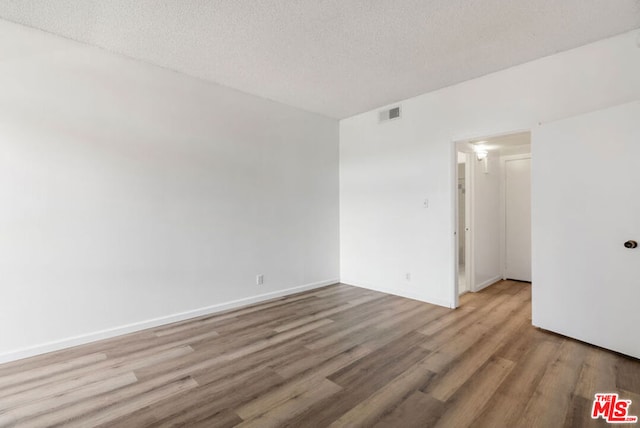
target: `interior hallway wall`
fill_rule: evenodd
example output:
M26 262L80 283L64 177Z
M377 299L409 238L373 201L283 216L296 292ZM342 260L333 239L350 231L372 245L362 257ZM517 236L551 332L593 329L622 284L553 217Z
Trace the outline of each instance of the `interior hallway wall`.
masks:
M472 231L473 241L474 290L477 291L502 279L501 262L501 234L502 220L500 215L501 169L499 153L495 151L489 151L486 161L487 165L486 173L483 162L472 157L473 185L473 190L472 194L473 202L472 214L473 218Z

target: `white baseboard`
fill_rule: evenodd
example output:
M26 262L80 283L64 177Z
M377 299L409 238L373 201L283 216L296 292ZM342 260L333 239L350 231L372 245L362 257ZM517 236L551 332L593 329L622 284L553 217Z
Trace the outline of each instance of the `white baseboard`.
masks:
M497 282L502 280L502 275L499 275L495 277L485 281L475 286L475 292L481 291L483 289Z
M418 294L377 285L373 284L367 284L357 281L347 280L341 280L341 283L361 288L373 290L402 297L420 301L426 303L432 304L449 308L453 307L449 301L428 296L427 297Z
M15 350L0 354L0 364L89 343L159 326L237 308L277 298L304 291L322 287L340 282L339 279L330 279L249 297L213 305L179 313L125 325L90 333Z

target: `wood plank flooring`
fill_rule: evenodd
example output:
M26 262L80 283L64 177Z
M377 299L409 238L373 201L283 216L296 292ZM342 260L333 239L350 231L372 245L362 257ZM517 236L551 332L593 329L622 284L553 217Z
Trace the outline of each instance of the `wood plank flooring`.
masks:
M616 392L623 398L632 400L631 415L640 415L640 361L531 327L531 286L506 280L479 292L463 295L460 308L452 310L346 285L335 285L232 311L182 322L7 364L0 365L0 426L25 427L67 426L72 427L378 427L577 427L608 426L604 421L589 418L593 397L596 392Z

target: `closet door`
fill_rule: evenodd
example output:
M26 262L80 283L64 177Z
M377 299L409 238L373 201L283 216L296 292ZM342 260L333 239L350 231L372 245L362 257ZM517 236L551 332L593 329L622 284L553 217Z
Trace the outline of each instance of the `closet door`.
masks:
M504 165L505 213L505 278L531 282L531 157L519 159L506 159Z

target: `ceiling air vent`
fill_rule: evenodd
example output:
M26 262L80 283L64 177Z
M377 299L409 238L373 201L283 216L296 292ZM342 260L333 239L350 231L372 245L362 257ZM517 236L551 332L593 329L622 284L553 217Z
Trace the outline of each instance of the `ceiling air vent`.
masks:
M401 110L400 106L397 106L392 108L384 110L379 112L379 121L382 122L398 119L401 117Z

